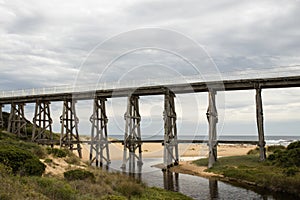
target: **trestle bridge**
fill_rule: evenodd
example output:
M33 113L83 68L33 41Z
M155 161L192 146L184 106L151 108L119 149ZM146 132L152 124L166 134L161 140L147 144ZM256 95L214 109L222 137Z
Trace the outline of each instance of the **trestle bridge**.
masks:
M33 126L32 141L42 144L54 145L54 144L69 148L70 150L78 152L79 157L82 157L82 149L81 144L86 143L90 144L90 163L99 166L110 164L110 160L109 143L122 142L124 150L122 168L126 168L127 164L129 165L129 170L133 170L136 164L142 166L142 143L151 142L157 142L162 143L164 150L163 154L164 166L166 169L179 163L178 143L207 143L209 150L209 162L208 167L212 167L217 159L217 143L245 143L258 144L260 151L260 161L266 160L265 146L262 93L262 89L275 88L300 87L300 76L290 76L288 77L245 79L186 83L163 85L157 85L134 88L103 89L79 92L70 92L39 94L25 94L6 96L0 97L0 126L3 126L2 106L10 105L11 110L8 121L8 131L21 137L27 121L24 114L24 107L26 103L35 103L35 111L33 119ZM258 141L217 141L217 131L218 115L216 103L216 95L218 91L231 91L234 90L256 90L256 113ZM209 136L207 141L201 140L196 141L188 140L178 140L177 135L176 119L177 119L174 99L176 94L190 93L203 92L208 93L208 106L207 115L209 130ZM153 141L142 140L140 126L141 118L139 110L139 96L164 95L164 139ZM127 110L125 114L125 121L124 140L120 141L109 141L107 128L108 120L106 113L106 99L116 97L127 97ZM76 114L76 102L83 100L93 100L93 112L90 119L92 125L90 141L81 141L78 131L78 118ZM61 134L59 140L54 140L52 130L52 120L50 110L50 103L56 101L63 101L63 110L60 118L61 126Z

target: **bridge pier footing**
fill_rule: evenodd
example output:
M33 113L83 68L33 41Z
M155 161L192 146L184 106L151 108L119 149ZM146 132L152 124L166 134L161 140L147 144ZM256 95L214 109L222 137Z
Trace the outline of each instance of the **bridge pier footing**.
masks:
M4 122L3 119L2 108L3 106L4 105L0 104L0 128L1 130L4 126Z
M61 126L60 146L63 147L67 147L72 151L77 150L78 154L79 157L82 158L82 155L80 141L78 131L78 126L79 120L77 117L75 107L75 101L71 99L68 99L63 101L63 112L60 118ZM73 146L76 145L76 147Z
M208 168L211 168L216 161L217 159L217 143L218 145L217 138L217 127L216 127L218 120L218 115L216 105L216 91L212 90L213 91L209 91L208 96L208 101L209 105L208 106L207 113L206 113L209 125L209 139L208 143L209 149Z
M140 125L141 117L139 111L139 97L137 96L132 95L128 97L127 106L127 110L124 116L124 117L126 121L125 129L124 142L123 163L121 167L121 168L126 169L126 165L128 161L129 163L129 172L135 172L135 162L137 159L137 163L138 167L142 166L143 165L142 158L142 148ZM136 153L136 150L138 150L138 153Z
M164 105L164 143L163 141L164 149L164 160L163 158L164 164L164 169L168 169L174 165L178 165L179 163L178 145L177 138L177 131L176 122L177 118L175 110L175 103L174 101L175 95L172 91L167 90L165 94Z
M25 137L27 136L26 129L26 124L27 124L24 113L24 108L25 104L23 103L11 103L11 109L8 122L8 132L10 132L17 135L19 137Z
M107 127L108 119L107 119L105 103L106 99L104 98L100 98L96 97L94 100L93 110L93 114L90 118L90 122L92 123L91 136L90 157L90 162L91 166L94 162L97 167L102 167L105 161L107 166L109 166L110 162L109 145L107 135ZM95 156L94 154L95 151Z
M50 102L48 101L42 101L38 100L36 103L35 109L35 113L33 118L33 122L32 141L34 142L42 139L43 140L53 140L52 123L52 121L50 113Z
M266 157L265 143L264 132L263 115L263 109L262 102L261 89L258 85L256 88L256 116L257 120L258 136L259 140L258 144L260 151L260 161L265 161Z

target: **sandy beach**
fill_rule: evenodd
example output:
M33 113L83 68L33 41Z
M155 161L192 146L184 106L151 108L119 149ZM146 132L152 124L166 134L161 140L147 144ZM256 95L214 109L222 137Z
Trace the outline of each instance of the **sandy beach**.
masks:
M200 167L192 164L192 160L203 158L208 156L208 146L205 144L179 144L179 166L172 167L170 170L174 172L201 176L206 177L215 176L215 174L204 172L207 167ZM87 144L82 144L82 155L83 157L80 166L71 165L67 163L63 158L58 158L50 157L53 161L51 164L45 163L47 166L45 174L51 175L55 175L63 177L63 172L70 169L77 168L83 168L88 165L90 152L90 146ZM225 156L244 155L250 150L255 148L255 145L224 145L218 145L218 156ZM163 148L162 144L158 143L146 143L142 145L143 158L161 158L163 155ZM113 143L109 145L110 156L111 160L122 160L123 156L123 148L122 144L118 143ZM156 163L158 168L162 166L161 163ZM75 155L77 155L75 151Z
M208 153L208 148L207 144L179 144L179 153L180 161L185 161L190 159L192 160L194 156L196 158L202 157L207 157ZM237 144L231 145L227 144L225 145L218 145L218 156L227 156L244 155L250 150L255 148L255 145L245 145ZM158 143L145 143L142 145L143 157L146 158L158 158L163 156L163 148L162 144ZM123 148L122 144L118 143L113 143L109 145L109 148L111 160L118 160L122 159L123 155ZM89 160L90 146L86 144L82 145L83 160Z
M206 167L200 167L193 164L192 161L201 158L208 157L208 148L207 144L179 144L179 165L171 168L170 171L174 172L187 174L199 176L203 177L207 177L220 176L212 173L205 172ZM246 155L249 150L256 148L256 145L228 144L224 144L222 145L218 145L218 156L220 157L229 156ZM158 143L146 143L142 145L143 158L158 158L163 156L163 148L162 144ZM111 160L121 160L123 156L123 148L122 144L117 143L109 144L109 148ZM89 161L89 153L90 149L89 145L86 144L82 146L83 160ZM161 167L162 165L158 163L157 168Z

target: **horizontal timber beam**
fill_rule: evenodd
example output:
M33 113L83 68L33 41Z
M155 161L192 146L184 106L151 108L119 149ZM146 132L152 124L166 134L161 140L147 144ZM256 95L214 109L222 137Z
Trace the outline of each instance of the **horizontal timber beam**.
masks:
M258 145L258 141L251 141L233 140L217 140L218 144L245 144L254 145ZM35 141L40 144L45 144L49 145L51 144L58 145L60 144L59 140L54 140L50 141L50 140L39 139ZM200 143L207 144L208 142L208 140L177 140L178 143L195 143L202 144ZM142 140L141 143L159 143L163 144L164 140ZM82 143L90 144L93 142L86 140L84 141L73 141L73 144ZM113 141L108 141L108 143L120 143L124 144L124 140L111 140Z
M0 98L0 104L23 103L33 103L38 100L47 101L64 101L69 99L80 100L90 100L95 98L95 96L100 97L106 98L123 97L128 97L128 94L136 95L140 96L159 95L165 94L166 89L171 90L173 93L178 94L200 92L207 92L211 87L216 91L247 90L255 89L255 87L258 83L262 89L267 88L279 88L296 87L300 87L300 76L293 76L291 77L265 78L261 79L252 79L230 80L219 81L205 82L200 82L181 84L150 86L135 88L125 88L113 89L90 91L85 92L63 93L52 94L34 95L27 96L9 97L4 97Z

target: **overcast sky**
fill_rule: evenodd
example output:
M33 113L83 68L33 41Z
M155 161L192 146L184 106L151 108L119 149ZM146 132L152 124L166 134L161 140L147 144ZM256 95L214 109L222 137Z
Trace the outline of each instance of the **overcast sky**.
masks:
M257 0L249 1L220 0L216 1L152 1L109 1L83 0L47 1L29 0L25 1L9 0L0 0L0 90L11 90L79 84L88 81L96 83L101 80L122 81L163 77L176 77L205 74L207 70L213 73L217 72L222 77L229 73L236 74L238 79L242 72L251 76L264 74L268 76L300 75L300 0L274 1ZM266 134L299 134L300 126L300 89L295 89L263 90L263 96L266 126ZM256 134L254 95L254 91L218 93L220 121L219 126L219 134ZM207 94L177 95L179 131L186 134L207 134L207 123L205 114L207 106ZM143 131L147 134L159 133L163 127L162 120L163 102L161 97L149 98L142 97L141 102L141 111L143 119ZM124 125L123 117L126 106L126 99L116 99L108 102L110 122L109 129L111 133L122 133ZM77 103L81 134L89 132L89 116L91 112L91 101ZM59 131L59 116L61 112L61 101L52 105L55 131ZM32 119L33 105L27 105L26 112L28 118ZM192 61L202 66L195 71L188 61ZM147 46L156 47L153 49L137 49ZM9 105L4 108L9 110Z

